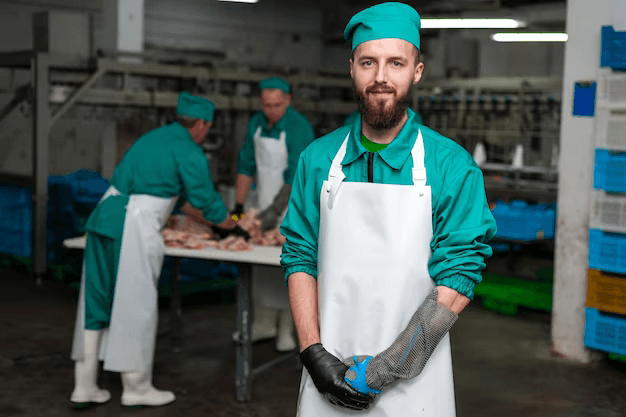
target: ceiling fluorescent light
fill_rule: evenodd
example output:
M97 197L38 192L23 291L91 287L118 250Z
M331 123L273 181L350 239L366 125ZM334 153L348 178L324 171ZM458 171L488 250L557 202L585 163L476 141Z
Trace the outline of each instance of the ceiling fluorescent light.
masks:
M566 42L568 39L568 35L565 33L496 33L491 35L491 39L498 42Z
M228 2L245 3L256 3L259 1L257 0L217 0L219 1Z
M425 18L421 20L421 29L444 29L448 28L455 29L495 29L516 28L525 27L526 23L523 21L515 19L489 18L480 19L464 18L453 19L435 18Z

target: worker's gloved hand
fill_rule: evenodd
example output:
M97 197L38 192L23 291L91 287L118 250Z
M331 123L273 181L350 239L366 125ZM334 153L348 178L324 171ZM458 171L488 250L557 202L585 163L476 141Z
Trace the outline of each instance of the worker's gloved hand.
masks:
M321 343L317 343L310 346L300 353L300 357L301 361L306 368L314 384L322 396L335 405L355 410L360 410L367 409L372 399L370 396L360 393L355 390L346 383L344 379L348 367L337 358L324 349Z
M261 222L261 230L266 231L275 228L278 224L279 219L281 215L287 207L291 191L291 186L286 184L281 187L281 188L270 205L258 215L258 218Z
M266 231L272 229L276 227L280 216L282 212L277 212L272 204L270 206L259 214L257 218L261 221L261 226L260 224L261 231Z
M224 239L230 236L238 236L242 237L246 240L250 240L250 236L248 232L236 224L233 228L223 228L216 225L212 225L211 230L218 236L220 240Z
M368 356L364 355L362 356L353 356L343 361L349 368L345 375L345 381L356 390L361 393L370 395L373 399L376 394L380 394L382 390L371 388L367 383L367 377L366 379L368 365L373 356Z
M346 380L353 388L362 393L368 393L380 390L386 385L400 379L409 379L414 378L420 374L439 343L448 332L459 316L444 305L437 302L438 296L438 291L435 287L429 294L414 314L406 327L389 347L374 357L366 356L359 356L350 358L344 362L351 368L346 372Z
M231 218L235 221L237 221L243 218L244 216L243 208L243 204L236 203L235 207L231 213L230 214Z

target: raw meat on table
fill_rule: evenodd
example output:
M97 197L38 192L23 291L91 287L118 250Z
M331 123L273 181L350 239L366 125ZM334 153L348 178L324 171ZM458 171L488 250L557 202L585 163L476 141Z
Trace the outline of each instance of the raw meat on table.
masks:
M278 228L263 232L260 230L260 220L257 219L258 211L253 209L245 213L243 218L236 223L250 234L250 239L247 243L242 237L235 236L231 236L220 241L216 235L212 233L209 227L187 216L173 216L169 218L167 227L161 232L166 246L171 247L193 249L203 249L211 247L229 251L253 251L253 245L264 246L282 246L286 239L280 233Z

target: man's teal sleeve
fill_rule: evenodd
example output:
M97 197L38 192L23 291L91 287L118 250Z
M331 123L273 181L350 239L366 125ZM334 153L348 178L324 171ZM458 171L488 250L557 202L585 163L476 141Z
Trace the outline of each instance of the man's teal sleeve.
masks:
M472 166L444 187L433 212L433 238L431 242L432 255L429 264L429 272L437 286L446 286L472 299L474 298L473 288L482 280L481 273L485 266L484 259L491 256L492 250L488 243L496 232L496 223L489 209L486 198L482 173L478 167Z
M306 181L306 170L307 164L306 153L302 153L295 174L287 212L280 228L280 233L286 237L286 242L282 247L281 265L285 273L286 284L289 276L296 272L304 272L317 279L317 255L319 224L319 190L315 190L315 180Z
M183 184L183 198L188 201L194 207L201 210L205 219L211 222L219 224L227 218L227 209L220 195L215 188L210 173L208 161L201 149L193 149L186 153L186 157L181 156L178 162L179 170L179 174Z
M297 129L294 129L294 138L288 138L287 144L288 150L288 165L283 174L284 183L288 185L292 185L294 179L295 173L301 153L314 141L314 130L308 121L304 121Z
M253 118L251 118L248 127L245 138L244 143L239 153L238 164L238 173L253 177L256 172L256 164L254 144L254 133Z

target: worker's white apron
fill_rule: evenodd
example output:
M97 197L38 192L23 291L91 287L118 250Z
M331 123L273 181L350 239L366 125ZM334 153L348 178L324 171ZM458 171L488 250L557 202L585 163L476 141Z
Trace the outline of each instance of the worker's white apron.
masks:
M386 349L407 326L411 318L435 285L426 268L431 254L432 222L431 187L426 185L423 140L420 132L411 153L413 160L413 185L396 185L375 183L345 182L341 163L344 157L349 135L334 158L327 181L323 183L320 202L320 226L318 256L318 284L321 342L328 351L343 360L354 355L375 355ZM320 395L305 369L302 378L297 416L304 417L360 415L382 417L417 416L440 417L455 417L455 407L449 335L446 335L436 348L421 374L411 380L400 380L386 386L367 410L355 412L331 404Z
M284 130L280 134L279 139L261 136L262 129L259 125L254 136L254 144L257 175L257 187L259 207L260 212L269 207L284 184L284 179L283 175L288 165L288 153L286 143L286 134ZM288 293L284 283L284 275L280 267L270 266L253 266L252 270L253 278L252 290L254 306L284 310L289 309ZM278 224L280 223L285 214L283 212Z
M100 349L100 359L104 361L104 369L117 372L144 371L152 367L155 347L158 317L158 281L162 266L165 248L161 233L179 197L163 198L147 195L130 195L126 211L118 270L114 294L110 326L104 331ZM72 359L80 360L83 354L84 306L84 290L85 270L83 265L83 271L72 353ZM112 185L103 198L119 193Z

